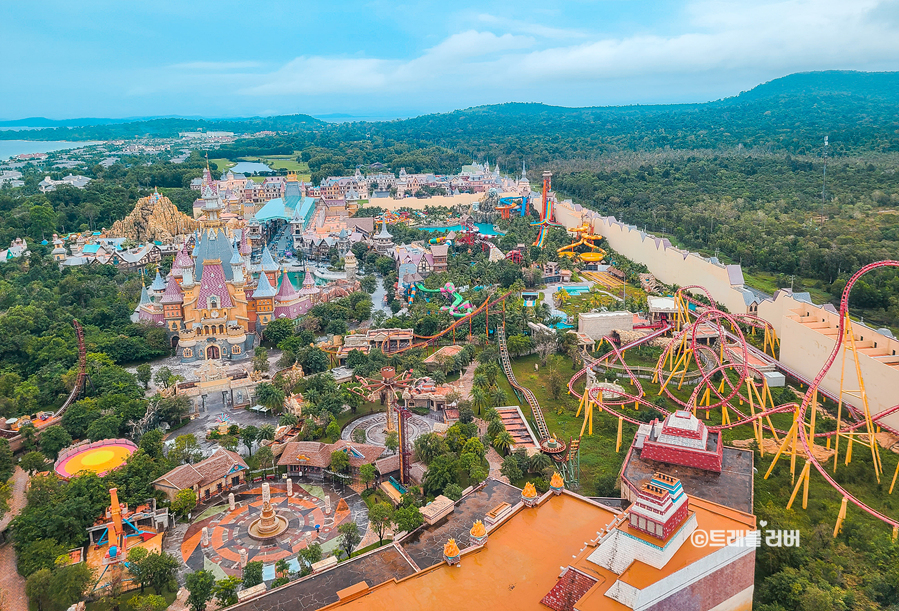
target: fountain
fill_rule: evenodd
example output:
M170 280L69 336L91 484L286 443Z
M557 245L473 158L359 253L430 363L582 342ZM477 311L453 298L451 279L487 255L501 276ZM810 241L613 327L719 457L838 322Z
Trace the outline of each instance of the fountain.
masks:
M272 539L283 533L288 528L288 520L275 512L271 505L269 483L264 483L262 487L263 504L262 509L261 516L249 524L248 533L251 538L264 541Z

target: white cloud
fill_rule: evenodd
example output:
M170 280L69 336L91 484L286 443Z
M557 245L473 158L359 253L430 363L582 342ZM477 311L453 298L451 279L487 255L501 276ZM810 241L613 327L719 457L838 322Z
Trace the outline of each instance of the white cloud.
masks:
M655 84L658 89L702 72L704 80L732 80L736 73L780 76L795 71L829 69L876 69L899 65L899 40L895 19L883 19L884 8L892 7L897 0L786 0L762 2L695 0L686 5L686 19L676 32L664 35L651 33L590 39L584 32L561 29L485 14L477 15L473 20L498 32L471 29L451 35L410 59L301 55L272 72L249 71L260 66L254 62L214 63L194 62L177 66L218 77L246 96L380 96L401 101L410 96L453 104L474 100L521 99L521 95L564 103L564 91L600 92L609 82ZM535 83L553 82L553 88L536 89Z

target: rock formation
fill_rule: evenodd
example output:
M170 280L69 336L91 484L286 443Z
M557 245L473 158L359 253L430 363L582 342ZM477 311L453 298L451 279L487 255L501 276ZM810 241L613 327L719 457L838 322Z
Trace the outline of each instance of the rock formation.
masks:
M110 237L124 237L139 242L159 241L170 244L175 236L193 232L199 225L195 220L178 210L176 206L166 197L155 191L152 195L139 199L131 213L123 219L115 222L109 232Z

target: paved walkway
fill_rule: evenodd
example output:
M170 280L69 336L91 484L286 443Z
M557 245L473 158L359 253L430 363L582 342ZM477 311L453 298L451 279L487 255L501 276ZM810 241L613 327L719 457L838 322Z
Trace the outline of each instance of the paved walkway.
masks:
M456 383L461 397L469 399L471 398L471 393L473 386L474 371L478 364L476 361L472 361L464 371L460 378Z
M507 477L501 474L500 470L502 465L503 459L493 447L489 447L486 456L489 466L489 477L493 478L507 484L510 483Z
M0 546L0 608L4 611L28 611L27 598L25 594L25 579L17 572L15 552L11 542ZM19 513L26 503L25 492L28 480L27 473L17 466L11 481L12 487L12 496L10 502L10 510L0 522L0 530L4 527Z

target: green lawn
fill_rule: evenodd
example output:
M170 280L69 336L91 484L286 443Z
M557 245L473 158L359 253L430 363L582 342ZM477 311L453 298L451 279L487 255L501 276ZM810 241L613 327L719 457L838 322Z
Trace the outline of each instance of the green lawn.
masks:
M117 607L119 611L134 611L134 609L129 603L132 597L141 595L139 589L135 589L124 594L118 598L117 603L109 603L102 601L87 602L86 607L86 611L111 611ZM168 605L172 605L178 593L165 591L163 595ZM156 594L155 589L149 586L145 588L144 595Z
M218 169L217 168L216 174L220 175L222 173L235 166L237 163L225 158L216 158L214 159L209 159L209 163L215 163Z
M296 159L300 152L296 152L292 155L277 155L257 157L242 157L238 159L244 161L265 163L275 170L283 169L289 171L297 173L300 181L309 181L311 178L310 170L308 164L304 162L298 162Z

